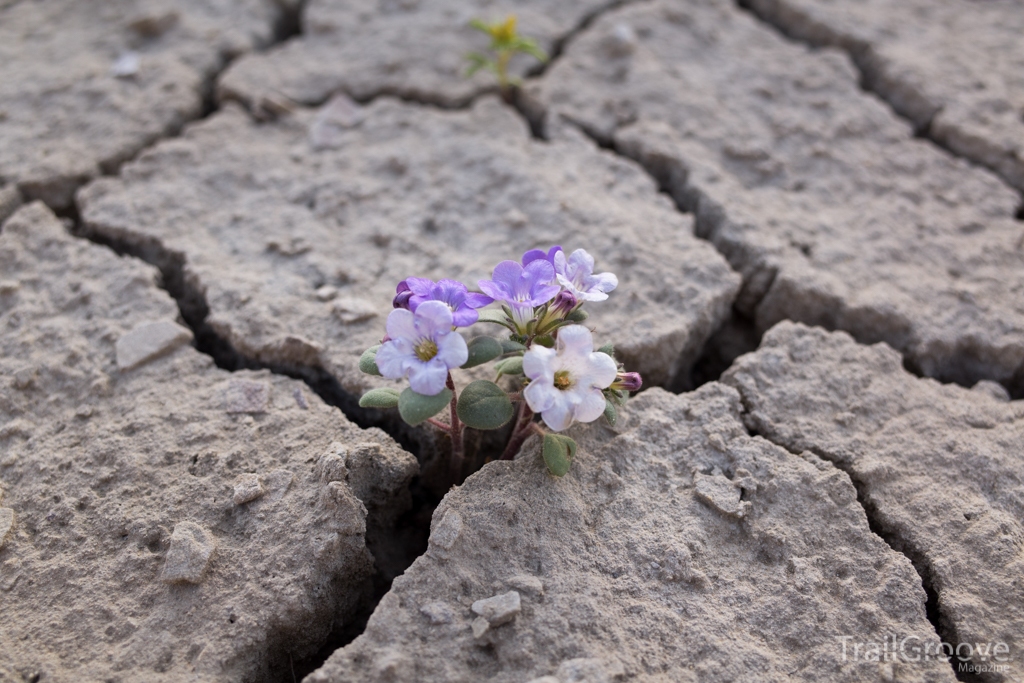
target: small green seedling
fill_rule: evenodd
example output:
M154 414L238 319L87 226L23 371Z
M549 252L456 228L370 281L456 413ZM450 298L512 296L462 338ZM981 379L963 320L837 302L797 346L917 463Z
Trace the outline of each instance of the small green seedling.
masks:
M474 52L466 56L470 63L466 76L471 76L483 67L495 73L502 96L506 101L510 101L513 87L519 84L518 78L508 76L509 62L514 55L520 53L528 54L543 63L548 62L548 56L544 50L539 47L535 40L518 34L516 28L517 20L515 15L510 15L504 21L488 24L478 19L471 21L470 26L490 36L491 42L489 49L493 56Z

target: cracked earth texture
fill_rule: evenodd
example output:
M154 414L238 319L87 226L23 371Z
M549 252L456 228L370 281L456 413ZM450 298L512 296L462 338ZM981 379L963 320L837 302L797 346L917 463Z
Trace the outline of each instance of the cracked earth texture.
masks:
M0 578L0 681L497 681L540 683L739 680L1024 681L1024 404L1023 42L1020 0L856 0L443 1L251 0L0 0ZM581 450L565 478L548 476L533 438L512 462L490 462L457 487L437 486L427 453L445 443L353 408L361 391L388 383L357 372L358 354L379 339L396 282L409 275L477 282L497 261L552 244L587 248L621 283L588 322L646 382L616 423L573 426ZM524 85L506 104L485 73L463 79L464 55L488 42L466 22L514 14L554 59L511 63ZM963 661L864 654L893 636L918 643L989 644ZM413 538L430 527L426 551L412 562Z

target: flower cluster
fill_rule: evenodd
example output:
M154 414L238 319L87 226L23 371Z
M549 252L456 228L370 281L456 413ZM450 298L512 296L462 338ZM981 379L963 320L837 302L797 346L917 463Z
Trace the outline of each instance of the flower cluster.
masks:
M614 424L617 407L643 383L638 373L625 371L616 361L610 344L595 350L591 330L580 323L587 319L584 303L603 301L619 284L614 273L595 273L595 259L582 248L567 255L559 245L547 251L530 250L518 261L502 261L493 270L491 279L478 281L479 292L472 292L459 281L408 278L398 283L383 342L365 352L360 361L362 371L392 379L409 379L409 388L401 392L390 388L372 389L361 398L360 406L376 408L397 407L402 418L411 425L427 421L452 436L454 463L461 465L464 427L496 430L516 418L503 458L512 458L531 432L544 435L543 454L550 471L559 476L567 472L577 445L567 436L545 432L534 420L536 414L552 432L562 432L575 422L591 422L603 416ZM496 361L497 380L510 375L523 391L506 391L496 381L478 380L470 383L457 395L451 370L479 366L490 361ZM499 325L507 329L507 337L475 336L468 344L458 330L480 322ZM451 410L447 423L435 417L447 407Z

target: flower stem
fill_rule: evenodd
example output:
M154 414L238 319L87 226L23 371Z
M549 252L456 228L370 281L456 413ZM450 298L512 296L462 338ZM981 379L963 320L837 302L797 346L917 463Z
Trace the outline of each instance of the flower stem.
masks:
M501 457L502 460L509 460L513 459L532 430L531 427L534 414L525 401L520 404L518 417L507 445Z
M452 443L452 455L451 459L452 467L457 476L461 474L464 456L464 433L463 426L457 415L457 396L454 382L451 374L449 371L446 384L448 389L452 390L452 397L450 405L450 416L451 424L449 430Z
M450 426L434 418L428 418L427 422L432 425L446 433L450 433Z

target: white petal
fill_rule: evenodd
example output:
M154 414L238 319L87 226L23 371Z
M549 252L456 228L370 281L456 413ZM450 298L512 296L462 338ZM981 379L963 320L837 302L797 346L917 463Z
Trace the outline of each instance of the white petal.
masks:
M562 396L557 396L552 405L547 409L542 412L542 419L549 428L556 432L565 430L573 423L573 411L572 406L569 400L569 392L559 392Z
M601 389L607 389L615 379L618 370L615 366L615 361L606 353L591 353L587 358L586 370L580 376L578 380L581 386L594 387Z
M405 377L408 361L415 357L412 353L411 345L403 340L391 340L383 344L376 354L376 364L382 376L391 379L400 379Z
M557 354L556 350L536 345L526 352L523 357L523 367L524 373L530 380L537 380L542 378L547 379L549 383L553 381L555 369L554 364Z
M524 397L530 409L536 413L544 411L551 407L557 397L559 390L555 388L551 382L542 379L531 382L523 392Z
M386 323L386 328L388 335L391 339L404 339L413 342L419 337L414 322L414 315L411 311L404 309L394 309L388 316Z
M435 339L437 334L445 334L451 331L453 324L453 314L448 305L440 301L426 301L418 305L415 315L415 327L419 336Z
M448 368L436 357L430 361L412 363L409 369L409 376L410 388L416 393L433 396L439 393L445 388L448 372Z
M439 359L449 368L459 367L467 361L468 357L468 347L463 337L457 332L451 332L436 337L437 341L438 351L436 358Z
M593 352L593 339L590 330L581 325L570 325L559 329L557 339L557 347L559 355L564 357L573 356L584 356Z
M591 422L599 418L604 413L606 401L603 394L598 390L591 389L585 393L575 411L575 418L582 423Z

